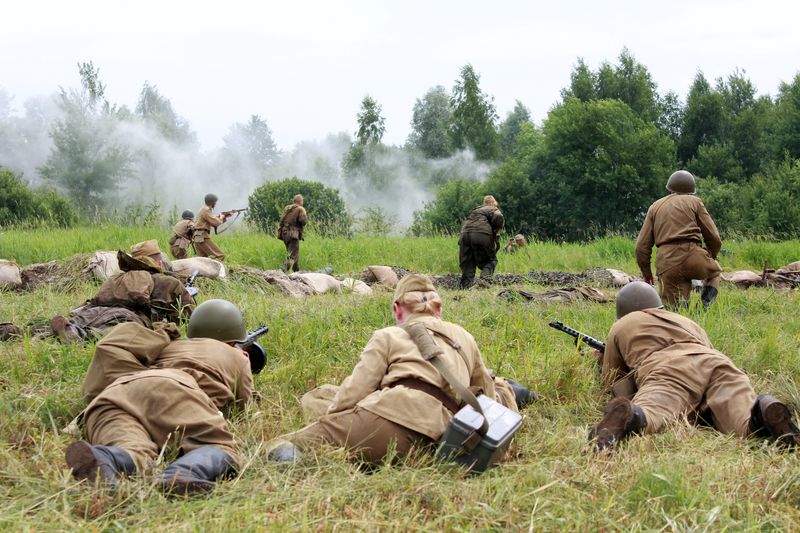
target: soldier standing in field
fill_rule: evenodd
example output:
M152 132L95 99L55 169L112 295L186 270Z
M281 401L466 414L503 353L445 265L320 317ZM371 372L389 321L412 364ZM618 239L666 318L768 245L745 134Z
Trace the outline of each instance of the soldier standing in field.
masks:
M210 239L210 230L219 226L227 220L227 216L223 215L214 215L213 211L218 200L218 196L212 193L207 193L204 198L205 205L199 210L194 221L194 225L192 241L194 245L197 256L204 257L209 257L220 261L224 261L225 255L219 247Z
M66 461L76 479L100 480L115 486L121 476L149 473L163 447L179 451L182 455L156 477L156 485L166 492L189 493L205 492L214 488L217 479L235 475L239 462L238 445L222 413L235 406L249 402L253 395L252 363L245 352L235 346L246 337L241 311L226 300L208 300L199 306L188 323L187 339L177 339L179 333L175 324L165 324L153 331L136 324L120 324L98 343L82 389L88 407L82 413L83 428L86 439L71 443L66 450Z
M717 297L720 280L721 267L716 259L721 247L721 239L714 222L700 199L695 196L696 186L694 176L686 170L678 170L669 177L666 188L671 193L652 204L649 208L636 242L636 259L646 283L654 284L650 261L653 245L658 248L656 256L656 272L660 286L661 297L665 304L670 307L689 301L692 279L705 280L701 298L703 307L707 307ZM705 242L705 249L700 245Z
M293 197L293 203L285 207L279 221L276 237L284 242L287 252L287 258L282 268L284 272L292 271L296 273L299 269L300 241L303 240L303 234L304 228L308 221L307 214L304 205L304 200L302 195L298 194Z
M462 275L460 284L462 288L468 288L474 284L476 266L481 270L480 278L487 282L491 281L497 262L496 254L499 247L499 235L504 226L504 218L497 205L495 198L488 194L483 201L483 205L472 210L466 218L461 229L459 243L459 261Z
M175 259L183 259L188 257L188 249L191 244L194 225L194 213L188 209L182 212L182 219L174 225L172 235L169 240L170 250Z
M335 444L358 451L363 459L370 463L382 463L392 446L398 456L406 455L414 444L431 444L441 437L451 418L461 407L453 388L437 369L422 356L417 344L407 327L415 323L422 323L444 353L440 357L460 383L474 391L479 391L514 411L525 407L536 399L537 395L513 380L494 377L485 366L478 347L472 335L459 325L441 320L442 302L428 276L413 274L403 278L397 285L392 306L397 325L376 331L362 352L358 363L342 384L327 411L318 421L281 439L267 456L273 461L295 461L299 455L295 445L304 448L320 442Z
M705 331L690 319L664 309L661 300L653 287L643 282L631 282L620 291L616 299L617 321L610 330L604 352L594 352L602 364L602 377L605 386L610 389L621 380L633 378L635 391L615 397L607 405L603 418L589 435L598 450L611 449L628 435L640 433L658 433L668 423L681 417L702 414L702 418L721 432L741 437L756 436L771 437L782 443L792 445L800 444L800 431L793 421L788 407L770 395L757 396L746 374L725 355L714 349Z
M104 282L97 294L83 306L73 311L68 318L58 315L51 320L50 325L53 334L65 340L80 340L87 341L99 338L114 326L124 322L134 322L150 329L154 322L163 320L178 323L181 317L189 317L194 307L194 300L179 279L163 273L163 258L156 239L133 244L130 255L120 250L117 257L122 272Z

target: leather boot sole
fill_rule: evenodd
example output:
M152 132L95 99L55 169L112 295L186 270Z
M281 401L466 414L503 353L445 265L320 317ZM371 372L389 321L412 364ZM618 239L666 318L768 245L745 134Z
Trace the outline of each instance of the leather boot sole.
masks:
M166 494L179 495L192 495L205 494L211 492L214 488L216 483L203 480L189 480L178 477L170 480L164 479L160 480L160 490Z
M764 425L771 435L773 437L777 439L779 443L790 445L797 445L800 440L800 429L793 423L789 409L785 404L776 401L765 407L762 412L763 413Z
M88 480L94 483L100 475L101 476L100 464L93 452L92 447L87 441L77 441L70 444L66 449L65 454L67 465L71 468L73 476L79 480Z
M625 429L632 421L634 417L633 405L628 400L621 398L616 398L611 400L606 409L604 416L594 429L589 433L590 440L595 440L595 447L598 452L607 449L614 449L619 441L626 435Z

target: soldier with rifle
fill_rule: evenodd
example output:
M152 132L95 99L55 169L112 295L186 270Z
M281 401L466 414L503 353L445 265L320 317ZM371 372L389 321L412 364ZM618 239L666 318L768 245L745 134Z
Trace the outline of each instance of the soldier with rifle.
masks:
M620 441L633 434L660 432L669 422L684 416L696 415L720 431L741 437L756 436L771 438L782 444L794 446L800 443L800 429L796 426L786 405L770 395L757 395L748 378L726 355L714 349L705 331L690 319L664 309L661 299L653 287L643 282L631 282L620 291L616 299L617 320L609 332L604 351L595 353L602 366L602 381L609 389L622 378L630 375L635 386L627 395L616 395L607 405L602 420L589 432L597 450L613 449Z
M253 399L253 375L264 367L263 351L254 339L266 331L266 326L248 336L245 332L242 315L236 306L226 300L208 300L197 307L189 322L186 339L178 339L179 333L175 324L161 324L153 331L136 324L120 324L98 343L82 388L83 396L88 405L77 418L82 421L85 438L69 445L66 450L66 461L75 478L116 486L122 476L149 475L163 447L180 451L180 456L155 477L156 486L164 492L186 494L206 492L213 489L218 479L235 476L240 461L238 445L227 424L224 413Z
M686 170L678 170L669 177L666 187L670 194L653 203L648 210L636 242L636 260L645 281L650 284L654 282L651 267L651 255L654 244L658 249L656 256L656 271L660 287L661 298L666 305L672 307L689 301L692 279L705 280L701 298L703 308L707 307L716 298L720 281L721 268L716 258L721 248L721 240L714 222L700 199L695 196L696 188L694 176Z
M226 221L231 213L223 213L214 216L213 211L218 200L217 194L209 193L204 196L204 205L198 212L194 222L194 228L192 240L197 255L201 257L209 257L220 261L224 261L225 255L219 247L211 240L210 233L211 229L216 228Z
M278 223L278 227L276 237L284 242L287 253L287 258L281 269L285 272L292 271L296 273L299 269L300 241L303 240L303 234L304 228L308 221L307 213L304 207L304 200L302 195L298 194L294 196L292 204L285 207Z
M181 220L174 225L172 234L169 240L170 250L175 259L183 259L188 257L188 249L191 244L194 225L193 221L194 217L194 213L189 210L183 211Z
M461 288L465 289L471 287L475 282L475 273L476 267L481 270L480 277L485 283L490 283L497 263L497 252L499 248L499 235L504 226L504 218L497 205L495 198L488 194L483 201L483 205L472 210L466 218L461 228L459 243L459 262L462 273L460 284Z

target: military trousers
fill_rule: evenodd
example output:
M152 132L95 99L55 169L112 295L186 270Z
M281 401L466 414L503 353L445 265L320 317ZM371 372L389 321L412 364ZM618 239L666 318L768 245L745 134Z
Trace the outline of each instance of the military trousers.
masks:
M106 333L115 326L122 323L136 323L151 329L151 321L139 314L125 307L85 306L70 315L67 327L83 340L99 339Z
M119 378L95 398L87 408L84 418L84 428L87 439L91 444L121 447L130 454L139 472L148 472L163 447L183 453L205 446L214 446L228 453L235 461L238 457L237 445L222 414L189 374L178 370L146 370L133 375Z
M664 304L668 306L674 306L678 304L688 302L691 291L691 280L696 279L703 280L707 286L718 288L720 281L721 267L708 251L695 243L683 243L679 244L666 244L659 247L656 256L656 267L659 280L661 297Z
M335 444L357 452L364 461L373 464L380 464L392 449L398 457L406 456L413 446L429 444L433 441L424 435L356 406L352 409L336 413L323 415L318 421L283 437L301 448L312 446L317 443Z
M472 285L474 281L476 268L481 269L481 279L490 280L494 273L497 262L495 243L493 236L482 233L472 232L466 232L460 236L459 243L459 263L462 274L461 281L461 288L467 288Z
M284 271L288 272L290 271L297 272L299 269L300 245L300 239L285 238L283 241L285 245L287 253L287 257L284 266Z
M195 249L196 255L200 257L208 257L220 261L224 261L225 255L223 251L212 241L209 235L206 235L202 242L198 242L198 240L194 240L193 242Z
M713 425L721 432L746 437L749 433L749 422L752 408L757 397L746 374L738 368L724 355L716 353L685 355L654 353L637 371L636 378L638 389L632 401L644 411L647 421L646 433L658 433L667 423L680 417L710 411Z

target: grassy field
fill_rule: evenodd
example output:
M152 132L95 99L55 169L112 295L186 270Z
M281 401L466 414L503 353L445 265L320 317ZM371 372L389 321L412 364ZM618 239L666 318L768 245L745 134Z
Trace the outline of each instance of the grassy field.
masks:
M225 297L243 307L249 328L264 320L271 328L264 340L270 359L255 384L264 399L236 415L231 424L242 443L247 462L240 478L223 484L207 499L166 499L145 479L134 479L113 493L74 482L65 467L63 453L71 438L59 431L81 408L79 387L92 353L92 348L31 339L0 345L0 530L130 530L187 531L336 530L595 530L721 530L794 530L800 525L800 465L796 452L785 452L758 440L745 441L680 422L663 434L632 439L611 456L594 456L585 439L605 403L594 365L562 334L545 325L554 318L602 339L614 320L614 305L505 302L496 297L497 289L443 292L445 318L463 325L476 336L488 367L531 385L546 397L529 408L507 463L475 479L422 454L366 474L339 449L323 448L292 467L277 467L265 462L264 441L302 425L299 396L316 385L338 382L348 374L372 331L390 324L390 292L378 292L372 296L326 295L297 300L236 277L228 280L200 280L202 298ZM688 314L706 328L714 343L750 375L755 387L800 405L800 326L797 291L737 290L724 285L717 303L706 313L691 309ZM357 272L370 264L389 264L433 274L457 272L455 238L426 239L362 237L351 240L308 239L302 251L305 268L333 267L336 273ZM84 228L76 231L0 232L0 257L25 265L102 249L124 248L155 233L145 228ZM604 265L636 273L631 239L612 237L584 245L533 244L522 253L501 257L498 271L522 273L534 270L580 270ZM0 319L24 324L64 313L97 292L95 283L75 282L68 291L47 286L28 293L0 292ZM766 259L772 267L800 259L800 243L726 242L723 268L761 270ZM282 261L283 245L273 238L243 232L218 238L231 262L272 269Z

